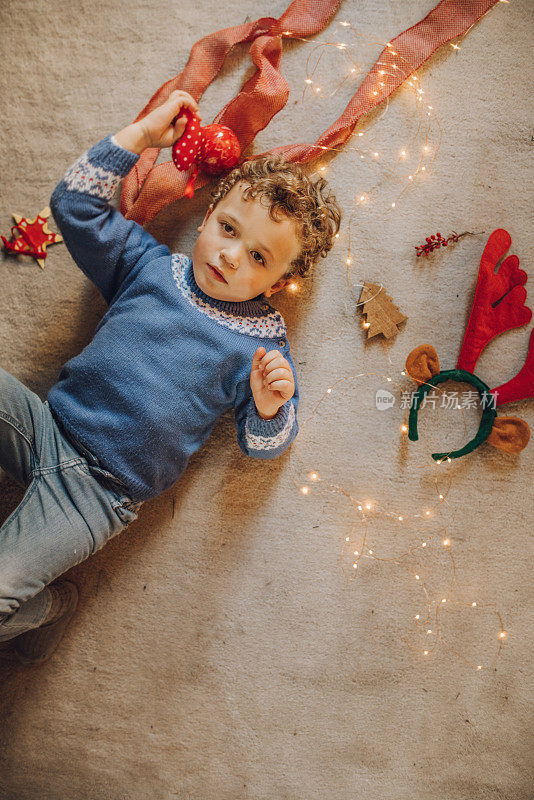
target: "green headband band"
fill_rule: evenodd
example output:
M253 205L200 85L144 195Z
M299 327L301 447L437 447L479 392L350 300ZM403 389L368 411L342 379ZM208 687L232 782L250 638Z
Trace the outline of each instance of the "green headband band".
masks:
M408 436L411 441L418 441L417 416L421 402L430 390L438 384L447 380L454 380L471 384L478 390L483 404L483 410L478 431L474 438L462 448L456 451L448 453L433 453L432 458L437 461L447 457L451 458L457 458L473 451L488 437L492 429L494 420L497 415L496 409L485 404L494 398L488 386L475 375L462 369L454 369L441 372L429 379L426 383L421 385L416 392L409 416L409 431Z

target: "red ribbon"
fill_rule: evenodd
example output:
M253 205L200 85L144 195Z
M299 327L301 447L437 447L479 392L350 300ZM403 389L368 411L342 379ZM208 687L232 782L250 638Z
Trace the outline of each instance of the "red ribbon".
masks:
M256 136L285 105L289 95L289 87L280 71L282 34L287 31L295 37L312 36L324 28L338 9L342 0L294 0L280 18L264 17L247 24L221 30L205 37L194 44L184 71L161 86L135 120L139 120L166 100L173 90L180 89L189 92L197 102L219 72L229 51L239 42L251 42L250 55L258 70L244 85L240 92L219 113L213 121L228 126L235 132L243 153ZM313 143L291 144L272 149L269 153L281 153L289 161L302 164L324 155L323 149L339 147L350 137L360 117L370 111L394 91L442 45L465 32L499 0L442 0L425 18L393 39L383 51L339 118ZM159 148L149 148L142 153L138 161L123 182L121 198L121 210L125 217L144 225L166 206L184 196L190 173L178 171L172 160L153 166L159 154ZM201 171L195 179L195 189L201 188L212 179ZM378 72L381 68L389 73L384 87L379 87Z

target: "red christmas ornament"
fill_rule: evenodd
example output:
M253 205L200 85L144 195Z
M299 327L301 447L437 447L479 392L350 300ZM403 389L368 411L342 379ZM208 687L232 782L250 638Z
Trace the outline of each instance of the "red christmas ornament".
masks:
M225 125L213 124L201 128L199 118L189 108L184 108L177 116L184 114L188 120L184 133L174 144L172 148L172 159L178 170L187 170L194 164L194 169L189 179L183 195L191 199L194 193L193 187L199 168L210 174L217 175L229 170L237 164L241 153L239 142L233 131Z
M212 124L202 128L201 154L202 166L203 170L213 175L218 175L234 167L238 162L241 153L239 142L231 129L226 126L219 124Z
M179 170L185 170L195 163L199 153L201 136L200 131L200 121L197 115L188 108L183 108L183 115L187 117L187 123L183 134L174 144L172 148L172 158L175 165ZM182 115L182 110L173 121L174 125L178 116Z

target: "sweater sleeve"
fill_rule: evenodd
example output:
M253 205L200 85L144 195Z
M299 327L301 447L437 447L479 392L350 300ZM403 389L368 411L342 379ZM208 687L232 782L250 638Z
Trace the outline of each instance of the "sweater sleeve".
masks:
M270 420L265 420L258 415L250 384L249 376L238 384L234 409L238 445L246 455L263 459L274 459L288 449L298 433L297 413L299 394L296 372L290 354L286 352L285 356L291 365L295 382L295 394L280 407L276 415Z
M139 158L137 154L121 147L110 134L93 146L71 166L53 191L50 202L51 211L68 249L76 264L101 292L109 305L112 301L123 281L145 253L157 247L162 249L162 255L169 252L167 248L159 243L136 222L127 219L116 209L110 206L108 202L113 196L123 177L128 174Z

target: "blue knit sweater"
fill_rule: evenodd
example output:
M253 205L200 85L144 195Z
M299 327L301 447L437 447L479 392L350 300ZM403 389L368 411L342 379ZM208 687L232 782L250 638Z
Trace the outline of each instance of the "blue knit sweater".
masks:
M129 220L108 204L124 176L132 169L139 156L119 146L111 134L92 147L70 167L51 195L50 208L67 247L77 265L98 288L109 305L90 342L81 353L66 363L48 396L49 407L68 432L97 457L105 469L121 479L136 500L146 500L157 495L178 481L191 455L203 445L217 420L228 408L234 410L238 444L245 455L272 460L287 449L297 434L298 384L283 317L267 301L263 294L244 302L224 302L206 295L195 282L191 259L160 244L137 223ZM259 346L280 351L292 366L296 391L270 421L259 417L250 387L250 371L254 352Z

